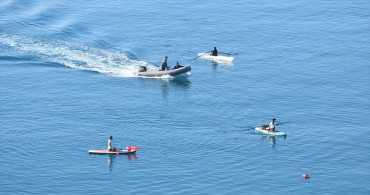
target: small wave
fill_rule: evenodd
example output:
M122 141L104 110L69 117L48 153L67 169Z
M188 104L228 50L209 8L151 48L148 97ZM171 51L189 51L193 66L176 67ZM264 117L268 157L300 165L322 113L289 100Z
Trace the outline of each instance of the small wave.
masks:
M11 36L0 34L0 47L6 47L19 55L33 56L46 62L52 62L64 65L71 68L83 70L93 71L112 76L123 77L136 77L138 68L140 66L146 66L150 69L156 68L155 66L147 63L148 62L131 59L128 55L109 51L77 44L59 41L44 41L37 39L33 39L17 36Z
M5 56L0 56L0 60L9 61L20 61L27 60L29 59L19 57L9 56L3 55Z

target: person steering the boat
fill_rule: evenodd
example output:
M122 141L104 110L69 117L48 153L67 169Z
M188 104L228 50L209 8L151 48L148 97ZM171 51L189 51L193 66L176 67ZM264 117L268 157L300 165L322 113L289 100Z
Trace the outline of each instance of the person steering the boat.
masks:
M116 151L116 150L115 146L114 148L112 142L113 138L114 137L110 136L108 142L108 150L111 151Z
M174 69L177 69L182 67L184 66L179 65L179 63L177 61L176 64L174 67Z
M167 61L168 57L166 55L163 61L162 60L161 68L162 72L164 70L169 70L169 67L167 65Z
M274 132L275 130L275 126L278 124L275 124L276 119L274 117L270 123L269 122L268 130L269 130Z
M215 46L214 45L213 50L210 51L212 56L218 56L218 52Z

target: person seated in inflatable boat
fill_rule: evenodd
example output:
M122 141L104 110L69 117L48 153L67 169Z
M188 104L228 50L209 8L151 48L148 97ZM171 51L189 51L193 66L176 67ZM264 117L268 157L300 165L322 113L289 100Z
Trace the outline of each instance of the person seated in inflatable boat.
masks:
M179 63L177 61L176 64L174 67L174 69L177 69L182 67L184 66L179 65Z

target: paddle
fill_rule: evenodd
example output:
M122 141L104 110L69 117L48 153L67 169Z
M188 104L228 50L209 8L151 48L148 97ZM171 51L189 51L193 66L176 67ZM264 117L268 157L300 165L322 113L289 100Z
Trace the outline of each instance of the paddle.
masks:
M230 55L232 54L229 53L221 52L217 52L220 53Z
M292 121L289 121L285 122L277 123L276 126L282 124L290 123ZM250 130L252 130L256 128L254 127L246 129L245 130L245 131ZM260 125L263 126L269 126L267 125Z
M257 127L253 127L251 128L245 129L245 131L249 130L253 130ZM263 126L267 126L265 125L260 125ZM259 125L258 127L260 127Z
M275 124L277 125L289 123L292 121L286 121L288 122L283 122Z
M255 129L255 127L253 127L251 128L245 129L244 131Z
M203 53L205 54L200 55L193 59L192 59L188 61L194 60L204 55L208 54L208 52L211 52L209 51L207 52Z

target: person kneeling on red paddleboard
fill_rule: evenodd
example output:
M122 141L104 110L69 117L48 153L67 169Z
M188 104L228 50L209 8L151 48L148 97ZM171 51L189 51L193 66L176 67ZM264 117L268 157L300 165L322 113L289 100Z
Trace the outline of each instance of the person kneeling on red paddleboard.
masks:
M113 138L114 137L110 136L108 142L108 150L111 151L116 151L116 150L115 146L114 148L112 142Z

